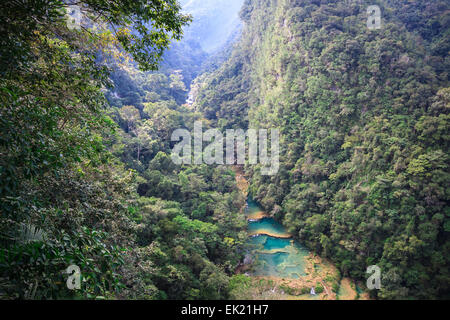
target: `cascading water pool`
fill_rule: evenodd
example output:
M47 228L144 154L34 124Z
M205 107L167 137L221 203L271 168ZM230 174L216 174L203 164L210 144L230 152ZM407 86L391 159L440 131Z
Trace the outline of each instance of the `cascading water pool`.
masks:
M318 299L322 296L328 299L335 299L337 295L331 290L332 283L327 283L327 279L339 278L334 266L324 260L311 258L310 252L293 238L281 224L269 217L253 199L248 194L248 183L241 168L234 167L238 187L247 199L245 214L248 221L248 242L250 249L244 261L248 273L253 276L260 277L269 277L277 283L283 285L289 285L295 288L297 294L293 295L282 293L282 297L288 299L292 298L299 299ZM351 300L357 298L357 293L352 287L350 278L343 278L339 286L339 299L347 299ZM309 294L311 288L317 289L318 285L323 287L323 293L314 295ZM299 289L305 290L309 293L298 295ZM368 299L368 295L360 290L364 300Z
M275 277L297 279L305 274L306 258L310 252L292 239L292 237L281 224L266 215L261 209L256 202L249 197L247 202L246 213L248 224L249 242L252 248L251 254L253 258L252 270L252 274L256 276L271 276Z

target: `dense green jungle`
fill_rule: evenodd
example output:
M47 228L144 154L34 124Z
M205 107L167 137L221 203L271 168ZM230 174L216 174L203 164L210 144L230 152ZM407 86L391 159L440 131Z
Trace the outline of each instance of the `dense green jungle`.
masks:
M0 2L0 299L216 300L237 299L316 299L325 300L382 299L395 300L450 299L450 2L444 0L84 0L13 0ZM214 164L176 164L171 156L175 144L171 134L181 128L192 132L200 120L204 130L279 129L279 167L275 175L263 175L261 163L240 165ZM367 288L369 266L379 267L381 288ZM68 283L73 271L80 276L76 290Z

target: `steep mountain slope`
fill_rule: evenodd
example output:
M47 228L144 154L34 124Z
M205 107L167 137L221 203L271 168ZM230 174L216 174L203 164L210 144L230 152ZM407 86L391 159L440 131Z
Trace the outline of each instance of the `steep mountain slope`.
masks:
M382 271L382 290L372 292L380 298L448 298L450 288L449 257L450 248L449 129L450 92L449 79L449 39L450 7L448 1L412 1L246 0L240 14L244 27L242 38L225 64L217 71L205 77L194 107L222 128L249 126L253 128L275 127L281 130L281 169L274 177L260 176L259 167L246 167L252 177L251 192L256 199L313 250L333 260L344 275L365 280L367 266L378 265ZM378 4L381 9L381 29L369 30L367 26L367 6Z

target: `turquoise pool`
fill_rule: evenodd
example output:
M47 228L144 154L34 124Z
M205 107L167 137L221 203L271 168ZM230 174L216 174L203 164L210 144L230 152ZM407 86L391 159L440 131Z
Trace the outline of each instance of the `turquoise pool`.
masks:
M248 222L249 242L253 259L252 268L252 274L256 276L271 276L283 278L291 278L296 279L305 275L306 259L309 253L307 249L295 242L283 226L272 218L265 217L255 221L251 220ZM260 212L261 208L249 197L246 213L249 218L256 212Z

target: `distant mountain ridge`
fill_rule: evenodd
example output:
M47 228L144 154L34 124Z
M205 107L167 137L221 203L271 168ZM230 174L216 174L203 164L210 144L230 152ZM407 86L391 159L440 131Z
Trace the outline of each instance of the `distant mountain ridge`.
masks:
M208 53L213 53L220 49L240 26L241 22L238 14L243 4L244 0L182 0L180 2L183 8L183 11L192 15L194 19L190 26L185 31L185 40L195 40L201 45L202 49Z

